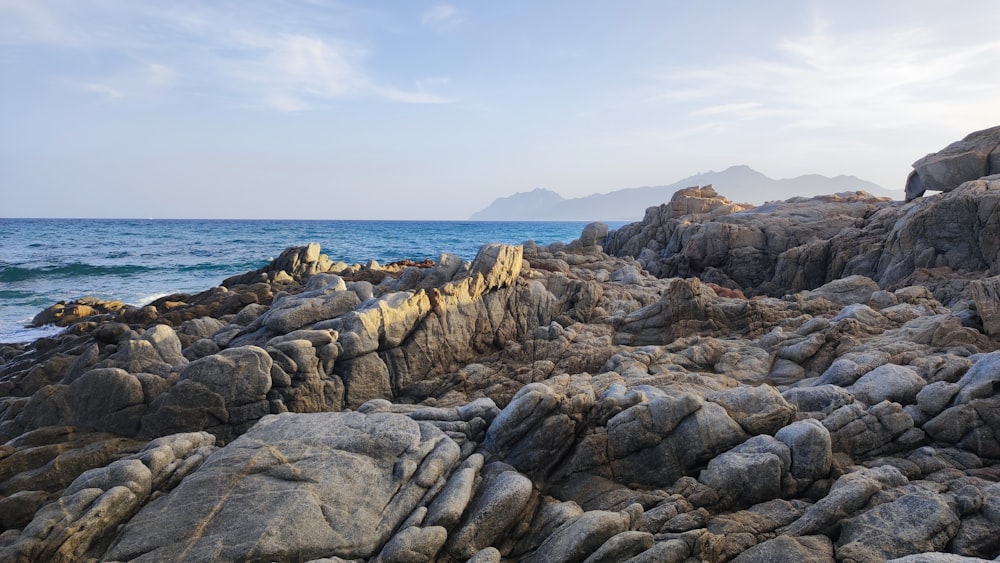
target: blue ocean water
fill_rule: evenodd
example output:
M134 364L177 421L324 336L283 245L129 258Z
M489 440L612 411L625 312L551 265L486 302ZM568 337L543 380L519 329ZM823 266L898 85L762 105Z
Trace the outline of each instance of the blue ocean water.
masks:
M444 251L471 260L481 245L491 242L519 244L531 239L540 244L577 239L586 223L580 222L488 222L194 220L0 219L0 342L24 342L59 331L51 327L28 329L24 327L39 311L55 303L88 296L120 300L133 305L141 305L175 292L196 293L220 284L227 277L262 267L287 247L317 242L331 259L360 264L371 259L384 263L405 259L436 259Z

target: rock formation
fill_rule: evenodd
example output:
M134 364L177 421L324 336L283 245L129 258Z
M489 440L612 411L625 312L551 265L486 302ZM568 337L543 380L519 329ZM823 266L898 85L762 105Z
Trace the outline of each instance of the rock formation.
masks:
M291 248L270 265L197 295L173 295L141 308L109 309L74 319L62 334L23 346L0 346L0 561L324 561L425 562L950 561L1000 558L1000 315L996 304L1000 279L1000 177L975 178L946 193L903 203L853 193L749 207L719 198L710 187L681 190L669 204L648 210L644 221L610 233L595 223L570 244L486 245L471 263L446 254L433 264L348 265L331 260L312 246Z
M923 195L926 190L949 192L965 182L994 174L1000 174L1000 126L971 133L960 141L955 142L938 152L930 154L915 162L906 183L906 200L910 201Z

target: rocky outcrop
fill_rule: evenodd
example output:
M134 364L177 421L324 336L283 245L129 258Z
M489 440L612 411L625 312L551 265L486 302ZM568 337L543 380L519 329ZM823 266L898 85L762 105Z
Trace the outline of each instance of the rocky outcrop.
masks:
M949 145L940 151L928 155L915 162L906 183L906 201L910 201L923 195L926 190L946 192L953 190L963 183L993 174L1000 174L1000 126L971 133L963 139Z
M904 205L853 193L750 208L726 202L706 188L684 191L639 223L613 233L596 223L570 244L487 245L471 263L445 254L434 264L342 265L320 257L317 246L289 249L275 264L198 295L178 297L129 312L85 317L55 337L3 351L0 378L0 559L6 561L195 560L426 562L503 561L846 561L996 559L1000 545L1000 345L995 332L996 179L987 177Z
M693 277L750 295L780 296L829 284L826 297L836 304L865 303L879 290L892 290L918 283L931 289L938 299L950 305L971 299L968 280L1000 273L1000 176L978 177L953 188L941 196L900 203L858 192L769 204L751 209L739 208L705 188L678 191L672 203L648 209L644 220L610 232L604 248L611 254L635 257L646 270L660 277ZM693 212L687 212L692 198L699 202Z

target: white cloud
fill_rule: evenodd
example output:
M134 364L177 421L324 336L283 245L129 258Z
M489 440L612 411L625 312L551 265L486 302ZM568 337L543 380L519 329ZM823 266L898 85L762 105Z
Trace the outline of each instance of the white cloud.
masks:
M91 81L75 81L82 90L98 94L109 100L124 98L148 98L161 95L175 84L178 78L178 74L176 70L164 64L138 60L130 60L123 68Z
M464 17L460 13L453 5L443 4L436 4L423 13L421 17L421 22L426 25L439 29L446 29L457 25L464 21Z
M839 128L861 130L910 124L922 118L946 115L969 123L982 120L986 107L1000 107L1000 76L989 69L1000 68L1000 40L963 44L953 37L939 38L932 29L918 28L835 34L822 20L807 34L780 39L776 44L779 58L741 58L714 65L685 66L657 73L658 91L644 96L649 101L691 104L690 114L695 117L772 118L791 128ZM963 88L958 83L978 85ZM733 102L740 98L754 102Z
M372 98L401 103L446 103L453 100L424 90L422 85L410 89L373 80L369 67L368 51L359 41L343 38L344 30L351 29L352 12L328 5L307 5L294 12L269 4L250 4L236 12L199 4L163 7L159 4L109 1L86 9L75 3L44 3L33 0L0 0L0 45L85 52L103 68L82 69L66 67L62 81L109 99L163 94L172 86L181 91L197 91L203 100L213 98L222 103L288 112L316 108L342 98ZM458 14L431 10L433 22L447 25L459 18Z
M763 107L761 103L757 102L746 102L742 103L730 103L700 108L691 113L695 116L706 116L727 114L746 119L751 119L760 115L759 110Z

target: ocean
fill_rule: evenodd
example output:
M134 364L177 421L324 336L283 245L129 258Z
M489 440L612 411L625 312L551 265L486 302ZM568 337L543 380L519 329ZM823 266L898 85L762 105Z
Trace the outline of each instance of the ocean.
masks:
M471 260L483 244L494 242L517 244L532 240L541 245L559 241L566 242L578 238L586 222L334 221L206 220L0 219L0 343L25 342L60 331L56 327L24 328L38 312L55 303L89 296L141 306L173 292L196 293L220 284L225 278L264 266L286 248L317 242L332 260L361 264L373 259L383 263L406 259L418 261L428 258L436 260L443 251ZM623 223L608 224L614 229Z

